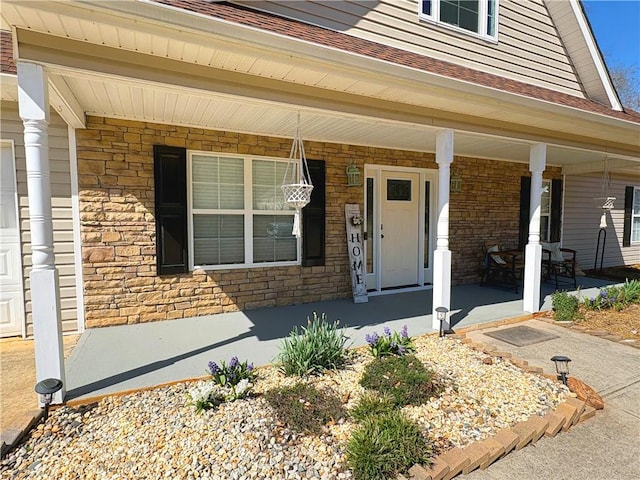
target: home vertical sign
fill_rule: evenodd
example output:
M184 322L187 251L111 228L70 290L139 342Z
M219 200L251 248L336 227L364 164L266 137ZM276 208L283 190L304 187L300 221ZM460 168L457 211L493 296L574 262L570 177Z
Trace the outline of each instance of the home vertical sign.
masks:
M365 280L365 274L364 255L362 241L362 224L363 220L360 214L360 208L358 204L345 204L345 214L347 241L354 303L364 303L368 302L367 290Z

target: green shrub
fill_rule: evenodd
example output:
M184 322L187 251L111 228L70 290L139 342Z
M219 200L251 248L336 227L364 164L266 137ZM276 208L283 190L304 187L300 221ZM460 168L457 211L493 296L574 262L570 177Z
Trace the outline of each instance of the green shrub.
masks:
M556 292L552 294L552 306L555 313L555 320L560 321L572 321L577 318L578 314L579 302L578 298L569 294L565 291L560 292Z
M290 428L299 432L318 433L322 432L322 427L332 420L336 421L345 416L345 412L341 400L329 392L317 390L314 386L299 382L292 386L273 389L266 392L264 396L267 401L274 409L278 418Z
M394 404L399 406L410 405L418 405L424 403L431 397L440 393L441 388L435 380L435 373L427 369L413 354L403 356L394 356L378 358L372 362L366 367L360 382L363 387L369 389L387 393L393 400Z
M432 450L431 444L425 439L417 425L409 420L398 409L384 414L365 418L361 427L354 432L346 447L347 453L347 464L351 469L356 480L387 480L396 477L398 473L406 473L408 469L417 463L427 466L431 464Z
M349 338L342 330L338 330L338 321L331 323L327 322L325 313L319 318L314 311L312 320L308 319L308 327L302 327L301 333L295 326L289 337L283 340L278 358L284 373L288 375L305 375L318 374L327 369L338 369L344 364L346 357L345 345Z
M585 299L583 302L586 308L594 310L613 309L620 310L634 303L640 303L640 280L628 280L620 286L612 286L601 289L599 294L595 297Z
M370 416L382 415L390 412L395 409L395 403L393 398L387 393L378 394L371 392L366 392L360 399L358 403L351 411L351 416L356 420L361 421Z
M372 355L376 357L380 357L390 355L402 355L413 352L415 349L412 340L408 335L407 327L405 324L400 333L391 331L388 327L384 327L384 335L380 336L376 331L372 334L367 334L365 338L370 347Z

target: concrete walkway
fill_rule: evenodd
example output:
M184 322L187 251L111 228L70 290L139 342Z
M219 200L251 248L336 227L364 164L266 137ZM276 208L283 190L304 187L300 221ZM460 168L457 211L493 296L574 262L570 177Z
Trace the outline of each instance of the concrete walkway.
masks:
M555 355L565 355L572 359L570 365L570 374L582 380L594 388L605 399L605 409L597 413L596 417L571 428L569 432L561 433L553 438L543 438L534 445L512 453L494 464L484 471L478 470L465 477L470 480L532 480L536 479L555 480L634 480L640 477L640 350L597 337L592 336L540 321L532 320L521 324L558 335L558 338L523 347L517 347L485 335L489 332L509 326L471 332L467 334L473 341L497 346L502 351L511 352L515 357L529 361L530 365L543 367L546 372L553 373L555 368L549 358Z
M383 325L398 330L407 324L411 336L432 332L432 293L429 289L415 292L370 297L367 304L354 304L351 299L345 299L275 308L267 308L186 319L93 329L84 332L66 364L67 400L85 398L202 376L209 361L227 360L236 354L241 360L247 359L257 365L272 363L278 353L279 345L295 325L304 325L313 312L325 313L330 321L339 320L356 346L365 344L365 334L375 331L381 332ZM521 294L516 294L510 289L466 285L452 288L453 328L460 328L523 315ZM580 281L583 294L596 295L597 287L611 282L582 277ZM553 289L544 283L542 296L545 300L543 309L551 309L550 295Z

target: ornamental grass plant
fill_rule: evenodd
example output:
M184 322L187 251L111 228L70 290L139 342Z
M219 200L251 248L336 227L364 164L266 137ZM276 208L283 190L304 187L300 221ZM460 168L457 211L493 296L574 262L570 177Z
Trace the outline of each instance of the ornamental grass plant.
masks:
M287 375L316 375L321 373L325 370L338 369L344 365L347 355L346 345L349 338L342 329L338 329L339 321L329 323L324 312L320 317L313 311L313 319L308 319L308 325L299 330L296 326L287 338L282 341L278 358L282 371Z
M354 431L346 446L347 456L347 462L356 480L388 480L396 477L398 473L405 473L416 463L427 466L431 464L431 459L433 452L431 444L422 434L417 424L407 419L399 409L377 415L370 415L365 418L359 428Z

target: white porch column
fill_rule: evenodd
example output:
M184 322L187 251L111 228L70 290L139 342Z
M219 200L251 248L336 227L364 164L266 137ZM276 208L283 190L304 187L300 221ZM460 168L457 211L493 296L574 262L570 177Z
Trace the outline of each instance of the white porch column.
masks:
M47 378L57 378L65 382L58 274L54 261L48 137L49 106L47 73L42 65L17 61L19 114L24 124L24 136L28 193L32 258L32 267L30 279L34 333L36 373L36 382ZM52 403L61 403L64 397L64 389L55 395Z
M524 311L533 313L539 311L540 305L540 294L542 251L540 240L540 223L542 184L542 174L546 165L546 144L536 144L531 146L529 168L532 174L531 183L530 206L530 216L528 242L525 251L525 261L523 307Z
M438 331L440 327L435 308L444 307L450 310L451 281L451 252L449 248L449 201L450 179L450 166L453 160L453 148L454 132L450 129L438 131L436 138L436 161L439 167L438 190L438 215L436 235L437 239L434 253L433 272L432 328ZM446 316L445 329L450 329L449 315Z

